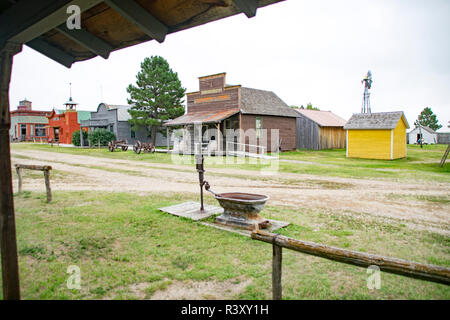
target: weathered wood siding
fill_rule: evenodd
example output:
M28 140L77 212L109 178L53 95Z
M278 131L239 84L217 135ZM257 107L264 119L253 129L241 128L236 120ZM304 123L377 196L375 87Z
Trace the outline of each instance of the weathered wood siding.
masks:
M205 110L212 111L221 111L225 109L229 110L239 108L239 87L233 87L229 88L216 89L221 91L213 93L202 94L202 92L190 93L187 96L187 108L188 112L197 112Z
M345 130L341 127L319 127L319 149L336 149L345 148L346 134Z
M346 135L345 130L341 127L322 127L312 120L299 113L296 123L297 131L297 143L296 147L299 149L306 149L319 150L324 149L345 148Z
M271 135L271 129L279 129L279 137L281 140L281 147L282 151L290 150L294 150L296 147L296 118L282 117L274 116L246 115L242 115L241 125L244 132L249 129L255 129L256 119L257 117L262 119L262 128L267 130L267 148L269 152L274 152L278 150L276 150L277 144L273 145L270 142L272 138ZM248 144L248 143L252 144L250 140L256 141L256 138L246 135L244 143Z
M319 150L319 128L318 124L306 117L300 115L296 121L296 147L300 149L308 149Z

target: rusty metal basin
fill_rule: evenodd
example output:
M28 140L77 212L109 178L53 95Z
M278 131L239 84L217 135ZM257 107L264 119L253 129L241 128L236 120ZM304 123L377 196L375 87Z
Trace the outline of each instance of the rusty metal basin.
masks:
M270 226L270 222L266 219L262 218L259 213L264 207L267 200L269 200L269 197L265 195L242 193L223 193L213 195L224 209L224 213L221 215L215 218L215 222L219 224L250 230L263 229Z

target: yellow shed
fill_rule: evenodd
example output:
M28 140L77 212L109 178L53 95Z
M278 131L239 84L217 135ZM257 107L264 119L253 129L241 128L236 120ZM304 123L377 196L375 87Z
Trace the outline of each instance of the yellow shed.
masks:
M346 156L350 158L382 159L391 160L406 157L407 152L406 149L406 130L410 127L403 112L398 110L397 112L366 113L354 114L345 125L344 128L346 131Z

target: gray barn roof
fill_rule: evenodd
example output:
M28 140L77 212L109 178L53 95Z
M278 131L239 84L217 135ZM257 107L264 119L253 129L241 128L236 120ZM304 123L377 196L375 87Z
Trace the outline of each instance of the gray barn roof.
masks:
M270 91L255 89L251 88L241 87L241 110L243 114L270 115L275 116L294 117L298 117L298 114L274 93Z
M371 114L365 113L353 114L349 121L344 125L344 129L394 129L397 125L400 119L403 118L406 128L409 128L409 125L402 111L397 111L395 112L391 112L369 113Z

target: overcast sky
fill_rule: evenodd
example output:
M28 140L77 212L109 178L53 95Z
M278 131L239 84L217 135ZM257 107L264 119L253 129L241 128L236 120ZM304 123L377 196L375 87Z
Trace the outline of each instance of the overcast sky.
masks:
M11 109L15 109L19 101L25 98L33 102L33 107L38 110L49 110L54 107L61 109L69 94L69 83L72 83L73 98L80 104L79 110L96 110L99 103L126 104L127 96L126 86L134 82L141 62L147 56L160 55L167 59L172 69L177 72L182 83L188 92L198 90L198 77L214 73L227 72L227 84L240 84L244 86L273 91L289 105L305 105L309 102L323 110L330 110L346 119L361 110L363 87L361 80L370 68L374 80L371 97L372 112L403 110L411 126L424 106L431 107L441 124L446 125L450 119L450 0L315 0L288 0L258 10L256 17L249 19L242 14L177 33L168 35L162 44L153 41L114 52L105 60L99 57L74 65L68 69L25 46L20 54L15 57L10 92Z

